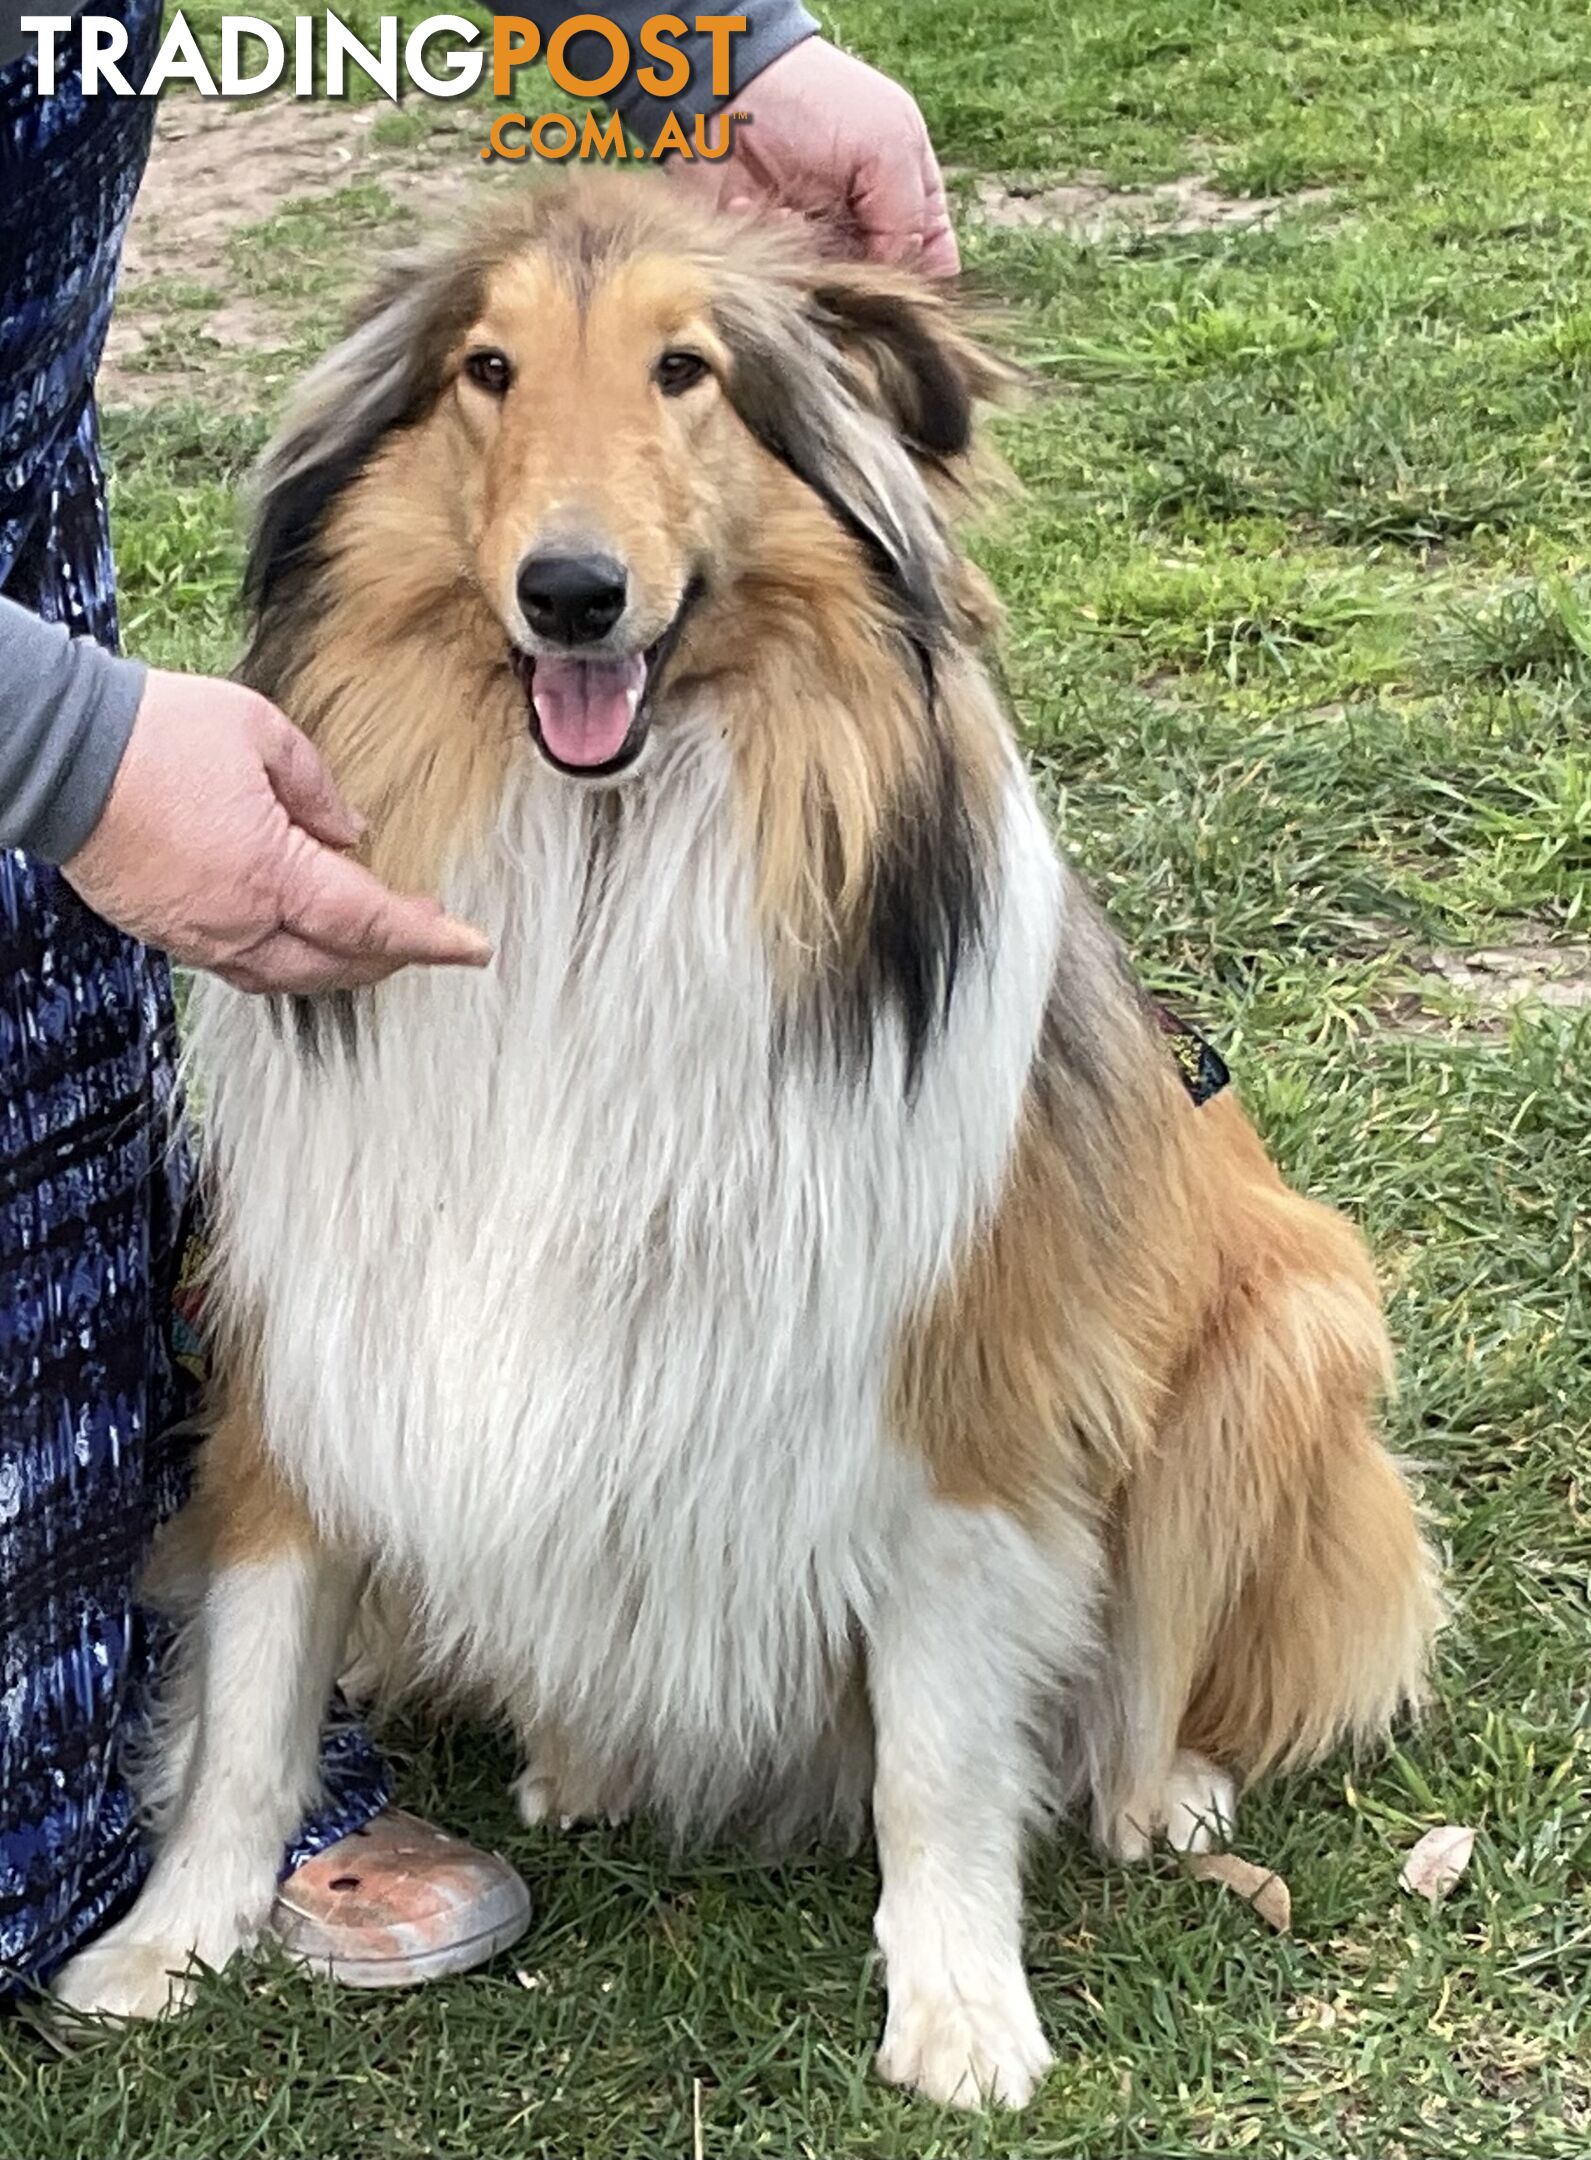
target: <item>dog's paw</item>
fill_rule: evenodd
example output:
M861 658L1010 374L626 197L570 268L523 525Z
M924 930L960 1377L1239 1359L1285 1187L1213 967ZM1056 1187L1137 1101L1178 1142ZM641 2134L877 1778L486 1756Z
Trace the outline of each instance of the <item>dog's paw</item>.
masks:
M1164 1832L1171 1848L1178 1853L1204 1853L1229 1842L1236 1815L1236 1789L1232 1777L1200 1755L1187 1751L1178 1754L1166 1787L1164 1807Z
M635 1812L635 1783L624 1763L586 1747L557 1721L523 1715L515 1720L523 1765L508 1788L521 1821L530 1829L553 1824L566 1831L591 1822L620 1826Z
M543 1775L534 1764L523 1767L510 1783L509 1792L519 1818L525 1827L533 1829L559 1817L555 1781Z
M188 1950L177 1945L133 1938L118 1928L74 1957L57 1976L50 1991L58 2003L81 2016L104 2020L154 2019L186 2009L197 1986Z
M937 2103L972 2108L993 2103L1014 2108L1025 2106L1053 2061L1024 1977L1019 1967L974 1994L957 1988L953 1974L932 1987L892 1987L884 2040L877 2059L878 2072L889 2083L910 2087Z
M553 1821L566 1832L588 1821L603 1821L616 1828L628 1819L628 1809L616 1801L606 1805L597 1793L572 1789L566 1780L546 1772L533 1762L521 1770L508 1788L520 1819L527 1828L537 1828Z
M1232 1777L1198 1753L1182 1750L1174 1759L1162 1792L1139 1797L1103 1821L1100 1837L1107 1851L1120 1862L1135 1863L1149 1856L1156 1836L1163 1836L1174 1852L1203 1853L1228 1842L1236 1817L1236 1788Z
M219 1971L257 1940L261 1928L247 1925L239 1901L219 1901L213 1911L201 1915L162 1913L146 1894L125 1919L72 1958L55 1977L50 1991L57 2002L82 2016L103 2019L151 2019L185 2010L194 1998L204 1970Z

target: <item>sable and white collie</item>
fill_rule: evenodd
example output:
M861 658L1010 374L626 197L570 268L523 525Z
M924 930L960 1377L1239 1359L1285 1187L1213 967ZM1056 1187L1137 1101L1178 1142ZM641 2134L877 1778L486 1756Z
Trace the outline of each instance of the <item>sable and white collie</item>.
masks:
M1230 1092L1198 1106L1111 933L1053 844L982 657L997 611L951 531L973 475L973 408L1001 379L945 298L903 275L822 261L798 238L686 208L666 186L596 177L532 188L483 232L393 273L303 389L266 461L251 563L248 677L308 730L370 828L369 862L488 931L487 971L419 971L296 1009L204 983L190 1008L216 1220L223 1401L186 1533L204 1549L203 1591L162 1729L157 1862L132 1915L67 1969L68 2000L126 2014L164 2008L191 1956L220 1967L266 1923L283 1845L313 1792L319 1719L367 1579L424 1679L490 1702L524 1737L528 1815L649 1808L685 1831L874 1828L888 2002L880 2069L942 2101L1025 2100L1049 2059L1020 1958L1023 1839L1036 1818L1083 1800L1108 1852L1195 1844L1229 1821L1240 1783L1382 1728L1420 1689L1439 1597L1408 1493L1371 1420L1390 1362L1371 1265L1344 1221L1285 1187Z

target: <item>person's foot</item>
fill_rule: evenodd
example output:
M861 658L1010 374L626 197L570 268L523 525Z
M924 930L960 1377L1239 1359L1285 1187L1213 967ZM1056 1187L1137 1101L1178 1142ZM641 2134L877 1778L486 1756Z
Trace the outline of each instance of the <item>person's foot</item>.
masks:
M507 1862L400 1810L389 1810L301 1865L281 1884L270 1930L290 1958L356 1988L401 1987L472 1970L518 1939L529 1923L529 1890Z

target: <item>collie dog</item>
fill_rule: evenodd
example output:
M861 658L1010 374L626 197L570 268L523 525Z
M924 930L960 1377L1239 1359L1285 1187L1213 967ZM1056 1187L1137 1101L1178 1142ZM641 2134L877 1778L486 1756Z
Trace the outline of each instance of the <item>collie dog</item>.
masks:
M202 983L189 1014L216 1210L215 1310L226 1390L185 1534L202 1582L153 1766L160 1849L140 1903L66 1974L69 2000L123 2014L166 2007L192 1954L218 1968L267 1922L282 1849L314 1789L320 1716L363 1599L394 1615L410 1672L488 1703L523 1736L527 1816L653 1810L684 1832L873 1830L888 2003L880 2070L942 2102L1024 2101L1050 2059L1020 1956L1023 1843L1036 1819L1078 1804L1117 1857L1219 1836L1244 1781L1381 1730L1420 1691L1438 1595L1409 1495L1371 1420L1390 1362L1371 1265L1343 1220L1285 1187L1230 1091L1201 1104L1080 879L1058 856L984 661L997 609L952 533L975 480L974 410L1002 378L946 298L903 275L823 261L800 238L685 207L667 187L598 176L536 187L474 237L398 269L303 388L265 464L247 588L254 622L245 675L308 730L369 827L368 860L488 931L496 958L486 972L419 971L297 1008Z

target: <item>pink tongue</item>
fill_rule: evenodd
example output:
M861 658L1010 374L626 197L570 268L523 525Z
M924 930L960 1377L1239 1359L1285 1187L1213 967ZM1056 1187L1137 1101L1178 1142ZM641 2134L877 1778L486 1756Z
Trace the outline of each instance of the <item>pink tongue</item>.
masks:
M551 754L563 764L578 768L599 767L617 756L627 737L646 682L645 656L637 654L625 660L601 661L559 656L536 658L531 683L532 697L543 741Z

